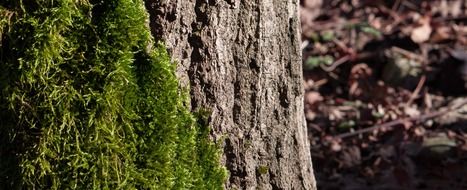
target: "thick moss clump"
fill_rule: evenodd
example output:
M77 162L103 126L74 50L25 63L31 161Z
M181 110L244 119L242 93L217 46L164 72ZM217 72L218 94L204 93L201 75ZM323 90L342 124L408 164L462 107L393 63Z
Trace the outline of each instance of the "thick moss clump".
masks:
M186 106L185 93L178 88L178 83L174 74L174 67L163 46L153 44L147 24L147 17L142 0L108 0L104 1L70 0L35 0L28 1L6 0L0 2L0 110L0 189L182 189L221 189L226 171L218 164L219 154L217 147L208 140L208 127L199 124Z

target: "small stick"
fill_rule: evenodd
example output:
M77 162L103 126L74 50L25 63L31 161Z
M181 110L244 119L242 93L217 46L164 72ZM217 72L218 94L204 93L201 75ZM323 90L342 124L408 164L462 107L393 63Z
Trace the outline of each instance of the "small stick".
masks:
M424 74L420 79L418 84L416 88L411 95L409 100L408 101L405 105L406 106L407 106L411 105L420 92L426 80L426 76Z
M426 120L429 119L438 117L450 112L458 109L467 104L467 99L466 99L454 106L448 108L444 110L433 112L421 116L415 117L402 118L400 119L391 121L380 125L376 125L368 128L361 129L356 131L344 133L336 136L334 137L340 139L349 137L374 131L375 130L382 128L387 128L392 127L409 122L421 122Z
M334 70L339 66L344 63L350 60L351 58L351 56L349 55L345 55L347 56L344 56L334 62L328 67L325 66L321 64L321 67L324 71L329 72L333 71Z
M355 131L342 134L335 136L335 138L341 139L357 135L366 133L371 132L378 129L383 128L387 128L392 127L397 125L402 124L407 121L409 121L410 120L406 118L404 119L400 119L391 121L380 125L376 125L371 127L362 129Z
M355 53L353 49L346 46L345 43L335 38L331 40L334 42L332 43L334 43L341 49L345 52L349 54L355 54Z

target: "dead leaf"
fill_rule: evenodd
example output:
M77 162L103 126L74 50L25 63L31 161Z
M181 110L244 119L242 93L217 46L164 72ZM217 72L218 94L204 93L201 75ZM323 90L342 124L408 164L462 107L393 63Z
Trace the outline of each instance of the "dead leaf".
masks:
M301 21L303 26L301 27L307 28L307 29L313 25L313 21L320 13L322 2L322 0L306 0L303 2L303 6L304 7L300 6L300 15Z
M313 92L308 92L305 99L306 103L312 105L319 102L323 101L323 98L319 92L317 92L311 91Z
M451 32L451 28L447 26L439 26L441 27L437 27L434 32L433 35L430 40L431 42L438 43L447 40L452 39L450 38L454 35Z
M332 141L331 144L331 150L335 152L338 152L342 150L342 146L336 141Z
M307 29L313 25L313 20L318 16L318 12L312 9L302 8L300 8L300 12L299 10L301 22L303 27Z
M310 110L308 110L307 112L306 110L305 116L307 120L311 121L315 119L316 117L316 113Z
M413 118L416 117L420 116L420 111L418 110L416 105L412 105L412 106L409 107L409 106L404 107L404 111L405 115L406 115Z
M450 130L447 130L447 136L450 138L455 138L457 135L454 131Z
M349 88L349 94L353 96L359 96L363 94L364 93L366 93L370 90L368 85L364 85L367 84L373 72L372 70L367 64L363 63L359 63L352 67L348 82L350 87Z
M320 8L322 4L322 0L304 0L303 2L303 6L307 8L315 9L319 9Z
M340 120L344 117L344 113L342 113L339 109L333 108L335 109L332 109L329 115L329 120L331 121L335 121Z
M425 134L426 130L422 127L418 127L414 129L414 131L415 135L421 137Z
M417 42L415 43L420 43L424 42L428 40L432 31L431 27L430 26L425 24L425 25L420 26L416 28L412 31L411 36L412 41Z
M457 17L462 14L462 1L464 0L449 0L451 1L445 0L441 0L443 1L435 2L434 1L433 12L434 13L439 13L444 17L448 17L446 16L450 15L453 17Z
M427 41L430 37L432 30L432 29L430 25L430 20L432 20L428 17L422 17L424 18L420 18L419 22L421 25L413 29L410 36L413 42L420 43Z
M450 147L454 147L457 145L454 139L450 138L449 137L447 134L443 133L439 133L434 136L431 136L425 137L422 145L424 147L439 147L443 146Z
M442 125L450 125L455 123L458 122L467 120L467 98L460 97L453 100L449 105L452 108L457 108L451 111L450 111L443 115L439 117L435 118L435 122Z

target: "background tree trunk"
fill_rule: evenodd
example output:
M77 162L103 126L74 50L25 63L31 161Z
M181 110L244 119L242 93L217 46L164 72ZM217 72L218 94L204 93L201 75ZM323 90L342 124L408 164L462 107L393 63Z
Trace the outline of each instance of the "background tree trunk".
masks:
M250 189L254 187L261 189L315 189L315 185L303 112L303 98L299 24L297 0L148 0L146 4L151 16L151 27L156 38L165 42L174 60L179 64L177 73L183 83L190 85L192 110L207 109L212 111L209 122L212 127L212 136L214 140L225 140L223 146L223 162L231 174L226 184L226 189Z

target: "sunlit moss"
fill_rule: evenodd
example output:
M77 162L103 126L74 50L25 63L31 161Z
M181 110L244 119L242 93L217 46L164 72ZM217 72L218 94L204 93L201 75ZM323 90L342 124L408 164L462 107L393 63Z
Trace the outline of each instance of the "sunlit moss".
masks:
M0 109L0 187L22 189L221 189L226 172L219 164L219 151L208 138L208 126L200 125L186 107L186 93L180 90L174 73L175 69L162 44L154 44L147 26L147 17L142 0L110 0L106 1L62 0L7 1L0 2L0 14L11 16L0 18L1 45L0 50Z

